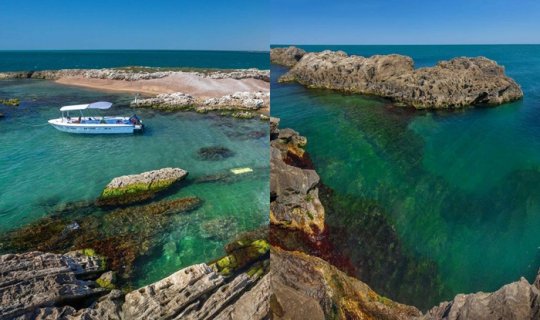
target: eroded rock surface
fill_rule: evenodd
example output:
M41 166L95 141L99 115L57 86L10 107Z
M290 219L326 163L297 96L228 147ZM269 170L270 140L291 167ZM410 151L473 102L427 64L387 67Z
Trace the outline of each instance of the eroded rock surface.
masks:
M122 205L144 201L153 198L155 194L168 188L185 178L189 172L179 168L162 168L164 169L154 170L138 174L121 176L113 179L105 188L97 201L98 205Z
M318 197L318 184L320 180L316 172L311 169L303 169L297 165L304 160L305 152L303 148L307 143L307 139L291 129L278 129L278 119L271 118L271 157L270 161L271 171L270 181L271 203L270 220L272 224L287 228L299 230L312 237L316 237L324 231L324 209Z
M86 279L104 271L104 257L85 255L82 251L70 252L63 255L33 251L22 254L8 254L0 256L0 319L12 319L18 317L32 316L39 308L61 306L68 301L82 301L87 298L98 297L108 291L97 286L91 281Z
M410 57L395 54L387 55L377 55L367 58L353 55L349 56L343 51L326 51L320 52L306 53L292 68L289 72L280 78L282 82L295 81L312 88L322 88L333 89L348 92L380 96L391 100L398 104L412 106L418 109L424 109L459 108L476 105L497 105L522 98L523 93L519 85L512 79L505 75L504 67L498 65L495 61L482 57L469 58L461 57L446 61L440 61L437 66L415 69L413 61Z
M293 46L285 48L271 48L270 55L271 63L282 65L288 67L292 67L307 53L303 50Z
M269 247L265 240L259 237L265 237L265 232L259 230L243 234L226 246L228 255L212 263L193 265L178 271L170 276L145 287L124 294L122 291L100 286L98 279L112 279L106 270L103 258L96 255L90 250L84 250L62 254L31 252L20 254L11 254L0 256L0 319L73 319L107 319L111 320L130 319L228 319L232 320L255 319L268 319L269 315L270 278L268 274L269 268ZM225 260L231 262L234 258L234 266L226 275L218 264Z
M172 111L183 110L192 110L200 112L231 110L236 110L255 111L261 109L269 109L270 97L269 92L237 92L217 98L197 98L180 92L172 93L160 94L155 97L142 99L137 99L131 102L131 107L138 107Z
M458 294L452 301L444 302L427 312L426 315L420 318L424 320L447 320L470 319L480 320L503 319L540 319L540 271L534 283L530 284L526 279L522 278L518 281L505 285L495 292L489 293L480 292L472 294Z

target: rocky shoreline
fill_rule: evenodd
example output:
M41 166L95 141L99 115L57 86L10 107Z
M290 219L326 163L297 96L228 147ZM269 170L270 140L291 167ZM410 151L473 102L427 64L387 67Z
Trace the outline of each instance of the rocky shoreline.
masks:
M161 319L166 318L199 319L267 319L269 307L270 285L268 272L269 266L268 259L269 253L267 245L262 247L258 245L253 251L253 243L265 243L263 239L255 240L246 237L232 243L229 255L213 263L189 266L157 282L127 293L117 289L114 282L114 273L107 271L106 258L96 255L94 251L89 249L57 254L34 251L21 254L8 254L0 256L0 319ZM227 275L218 269L223 260L230 261L234 257L244 265L231 270Z
M448 61L440 61L436 66L415 69L412 58L398 54L378 55L367 58L348 54L342 51L305 52L295 47L271 49L271 62L289 67L289 71L278 80L282 82L297 82L310 88L319 88L336 90L344 92L378 96L389 99L397 105L413 107L417 109L454 109L472 106L494 106L520 99L524 96L521 87L512 79L505 75L505 69L494 61L483 57L470 58L466 57L455 58Z
M266 115L269 111L270 99L270 92L238 92L217 98L199 98L179 92L169 94L165 93L151 98L136 99L131 102L130 106L136 108L148 108L167 111L182 111L191 110L202 113L217 111L222 115L230 115L237 118L254 118L257 112L263 112L258 115L262 120L266 120Z
M139 67L127 67L125 68L86 69L67 69L38 71L4 72L0 73L0 80L15 79L38 79L54 81L61 84L85 87L103 90L110 90L140 93L144 94L144 98L136 98L129 104L135 108L149 108L158 110L175 111L217 112L221 115L245 119L250 119L256 117L266 120L269 113L269 88L270 74L269 70L247 69L184 71L175 69ZM12 100L0 100L0 104L9 104Z
M401 319L436 320L479 319L537 319L540 315L540 270L533 284L522 278L518 281L509 284L492 293L459 294L453 300L444 302L422 314L417 308L398 303L378 294L358 279L348 276L323 258L317 257L320 248L325 245L326 234L322 232L314 236L306 210L305 187L314 190L321 187L317 174L315 178L307 153L302 149L307 143L306 139L290 129L278 129L279 119L271 118L271 142L273 167L271 173L271 209L281 206L282 199L288 199L288 206L283 209L287 212L277 215L273 213L270 229L270 242L272 246L271 265L276 265L272 270L272 288L271 311L275 319L289 319L308 314L310 319ZM282 166L289 166L288 170L273 170L278 163ZM318 221L319 225L325 225L325 215L321 214ZM293 229L296 234L296 239L290 239ZM316 197L320 204L318 192L310 200Z
M9 79L31 79L54 80L62 78L74 78L79 77L91 79L98 79L134 81L164 78L176 74L191 74L202 78L219 79L257 79L269 82L270 70L261 70L253 68L247 69L233 69L229 71L218 70L214 71L211 69L205 72L189 71L161 71L162 68L140 67L127 67L125 68L82 69L69 69L13 72L0 72L0 80Z

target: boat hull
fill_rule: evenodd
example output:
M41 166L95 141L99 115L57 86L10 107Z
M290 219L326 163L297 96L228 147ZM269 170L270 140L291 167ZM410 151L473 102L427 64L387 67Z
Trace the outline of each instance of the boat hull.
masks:
M49 120L49 124L58 130L64 132L78 134L132 134L139 131L142 131L143 127L142 125L118 124L99 124L87 125L75 124L63 123L56 120Z

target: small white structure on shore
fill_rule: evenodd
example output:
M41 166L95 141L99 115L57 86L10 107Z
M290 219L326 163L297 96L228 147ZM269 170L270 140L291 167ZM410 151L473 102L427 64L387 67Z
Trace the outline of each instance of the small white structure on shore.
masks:
M47 122L57 129L64 132L83 134L117 134L142 132L144 128L142 121L135 115L128 117L112 116L114 117L85 117L81 111L89 109L99 109L103 110L111 108L112 102L101 101L87 104L64 106L59 109L62 113L62 118L52 119ZM70 115L70 112L75 112L78 111L79 115L75 116Z

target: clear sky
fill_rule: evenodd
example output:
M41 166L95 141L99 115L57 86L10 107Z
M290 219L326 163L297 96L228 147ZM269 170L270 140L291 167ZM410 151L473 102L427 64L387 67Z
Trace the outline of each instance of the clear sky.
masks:
M263 0L138 0L0 0L0 50L27 49L200 49L223 50L268 50L270 30L269 1Z
M534 0L398 0L270 0L271 28L270 40L272 44L473 44L540 43L540 0Z

